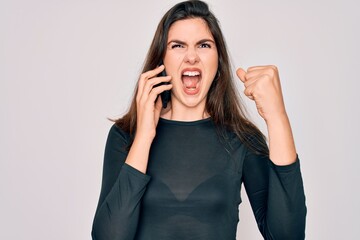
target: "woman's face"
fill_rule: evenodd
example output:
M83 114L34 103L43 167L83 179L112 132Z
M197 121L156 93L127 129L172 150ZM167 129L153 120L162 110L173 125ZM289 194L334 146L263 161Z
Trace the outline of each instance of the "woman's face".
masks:
M169 30L168 37L167 47L164 59L166 74L172 76L171 81L173 85L172 92L172 106L181 107L191 108L196 107L205 108L206 98L209 89L216 74L218 66L218 54L215 41L205 21L200 18L193 18L191 19L179 20L172 24Z

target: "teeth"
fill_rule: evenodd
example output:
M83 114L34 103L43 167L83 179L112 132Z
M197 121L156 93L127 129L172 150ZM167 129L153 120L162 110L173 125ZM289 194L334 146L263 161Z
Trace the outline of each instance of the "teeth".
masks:
M183 73L183 75L190 76L199 76L200 74L200 72L194 71L187 71Z

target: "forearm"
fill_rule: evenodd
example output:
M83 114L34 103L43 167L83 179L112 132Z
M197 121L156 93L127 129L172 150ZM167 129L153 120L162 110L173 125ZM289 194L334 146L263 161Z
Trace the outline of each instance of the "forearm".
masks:
M299 161L298 161L290 165L282 166L271 165L269 173L269 187L265 229L266 235L271 235L268 239L287 239L298 240L305 238L305 231L306 213L305 198L302 179L300 169Z
M269 119L266 122L268 130L269 146L270 158L273 163L280 166L287 165L296 162L296 150L293 136L291 128L290 122L286 113Z
M105 150L103 169L103 174L102 187L98 205L93 223L92 235L94 240L112 240L119 239L124 240L133 239L135 234L139 218L140 207L140 203L147 185L150 180L150 176L146 175L129 165L124 163L128 156L128 152L126 149L129 143L130 139L127 133L115 125L113 125L109 132Z
M152 141L152 138L146 137L139 134L135 138L127 157L125 163L126 163L136 169L143 173L146 173L147 165L148 163L149 153Z
M258 155L249 151L243 166L244 185L260 230L265 239L291 239L293 240L304 239L306 210L305 202L305 198L300 168L300 163L299 159L292 164L284 166L275 165L266 155Z
M125 164L122 168L118 177L114 185L102 204L99 207L96 213L93 224L92 234L93 240L108 240L112 239L129 240L134 238L139 218L140 208L140 203L150 178L149 176L145 175Z

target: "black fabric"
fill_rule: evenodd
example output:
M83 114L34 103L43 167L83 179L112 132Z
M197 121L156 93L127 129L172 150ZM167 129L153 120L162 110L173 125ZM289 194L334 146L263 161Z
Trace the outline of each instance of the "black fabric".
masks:
M234 136L228 138L225 142L219 140L214 123L209 119L190 122L183 122L159 119L156 136L151 147L147 172L144 174L124 163L127 155L126 147L130 137L114 124L109 133L105 153L102 187L98 206L93 223L92 237L96 240L110 239L115 240L146 240L173 239L185 240L189 239L224 240L236 239L236 232L238 221L238 207L241 202L240 191L243 182L259 228L265 239L304 239L306 207L298 157L295 163L287 166L276 166L268 158L254 154Z

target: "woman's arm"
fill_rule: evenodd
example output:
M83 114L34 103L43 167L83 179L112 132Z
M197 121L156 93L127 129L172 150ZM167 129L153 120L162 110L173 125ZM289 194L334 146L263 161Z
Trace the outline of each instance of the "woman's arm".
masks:
M305 198L299 160L297 155L294 163L284 166L277 166L266 156L256 155L249 150L245 158L243 168L243 179L245 188L254 214L260 231L265 239L278 240L301 240L305 238L305 229L306 211Z
M156 134L156 127L158 123L162 107L161 98L157 96L164 91L172 89L172 84L162 85L157 87L153 87L162 82L168 82L171 80L171 76L158 77L156 76L164 70L164 64L155 69L141 74L138 84L138 89L136 97L137 111L137 125L136 134L126 162L134 168L144 173L146 172L151 144Z
M113 240L117 239L122 240L129 239L133 239L135 235L137 226L140 208L140 202L150 178L150 177L124 163L128 155L126 149L128 142L128 138L126 134L114 124L109 133L106 145L105 152L103 170L103 179L100 197L93 223L92 234L92 239L97 240L109 239Z
M260 156L249 153L244 162L243 174L245 187L254 213L260 230L265 239L305 239L305 221L306 213L305 198L298 156L297 156L293 137L289 120L286 113L277 66L257 66L249 68L245 71L240 68L237 71L237 75L244 84L245 88L244 94L255 101L258 112L265 121L268 129L269 147L269 156Z
M271 65L267 66L257 66L248 68L246 72L240 68L236 71L239 78L244 84L245 87L244 94L255 102L258 112L265 121L268 127L268 131L270 159L277 165L288 165L295 162L296 158L296 151L293 137L288 117L285 108L278 70L276 66Z
M290 124L288 117L286 113L276 116L266 120L268 132L269 146L269 150L270 158L274 164L280 166L292 164L296 161L296 150L293 136Z
M164 70L164 65L142 74L139 79L136 100L137 112L136 117L137 125L135 137L128 154L125 150L129 143L129 136L114 125L110 131L106 146L105 153L102 188L100 198L93 225L92 235L93 239L100 240L100 239L117 240L133 239L135 235L140 211L140 203L150 177L145 175L147 166L150 148L156 133L156 128L159 118L161 110L161 99L156 97L162 92L171 89L171 84L153 87L161 82L170 81L171 77L156 77L160 72Z

